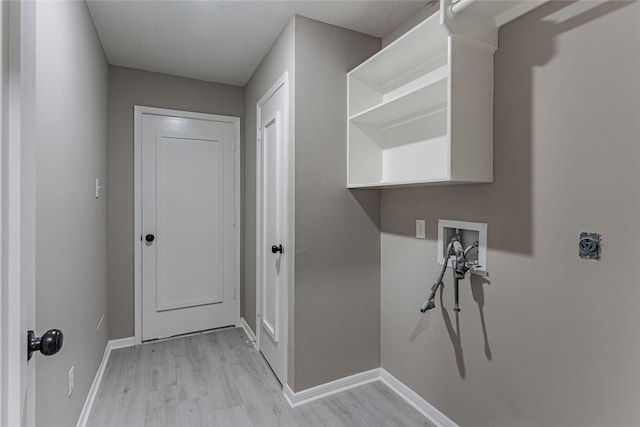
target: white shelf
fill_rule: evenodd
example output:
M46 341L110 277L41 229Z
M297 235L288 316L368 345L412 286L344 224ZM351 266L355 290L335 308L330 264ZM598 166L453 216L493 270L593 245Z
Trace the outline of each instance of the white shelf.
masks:
M401 118L393 117L394 121L386 121L378 123L372 123L353 121L349 122L349 132L350 186L398 182L403 183L419 181L428 182L440 182L448 180L449 174L448 164L449 150L449 143L447 135L447 112L446 104L441 104L430 109L417 112L410 116ZM374 117L379 120L383 120L384 116Z
M414 187L431 186L447 184L448 185L459 185L477 183L472 181L456 181L437 179L433 179L431 180L409 180L387 181L374 182L357 184L351 184L346 188L356 189L360 188L365 189L365 188L372 189L384 189L406 187Z
M439 22L438 15L433 15L353 70L348 74L349 92L349 102L348 115L353 116L400 97L421 87L427 86L432 81L446 78L447 68L447 36Z
M469 83L492 88L492 73L487 73L485 69L493 64L492 52L475 46L480 53L471 52L472 61L462 57L457 50L467 55L467 48L448 36L437 15L433 15L348 74L349 103L348 148L348 188L386 188L390 187L475 182L490 182L492 178L491 132L486 132L492 123L492 93L462 93ZM452 113L461 110L474 117L466 123L460 120L463 116L452 118ZM479 158L481 166L468 167L469 161L461 158L468 156ZM482 106L479 112L474 106ZM457 81L463 77L468 81Z
M348 75L348 188L387 188L406 186L493 182L493 53L497 47L498 27L545 2L532 0L459 0L456 13L451 11L451 0L441 0L440 12L433 15L354 69Z
M440 79L432 83L419 87L405 95L380 104L353 116L349 118L353 122L375 124L382 124L391 123L403 118L412 116L414 114L423 111L446 108L447 94L447 80L445 74Z
M351 71L349 75L353 78L358 79L382 90L390 86L400 86L397 82L402 80L403 75L409 74L415 70L421 70L426 65L440 57L446 58L447 34L440 24L438 14L434 14L399 38L385 48Z
M466 15L478 15L487 17L493 20L494 25L498 28L503 25L536 8L550 0L511 0L507 1L503 0L461 0L459 3L467 2L469 6L464 8L463 13Z

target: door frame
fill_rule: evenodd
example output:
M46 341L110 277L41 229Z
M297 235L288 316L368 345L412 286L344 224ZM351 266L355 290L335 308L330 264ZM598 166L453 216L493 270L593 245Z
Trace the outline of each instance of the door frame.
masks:
M236 326L240 326L240 301L241 297L240 286L240 191L241 187L240 164L240 117L218 115L135 105L134 110L134 233L133 237L134 249L134 320L135 330L134 341L136 345L142 343L142 244L141 240L142 228L142 114L148 114L229 123L234 125L235 132L234 155L235 159L234 166L234 253L234 322Z
M35 70L36 52L35 37L36 17L35 2L1 2L0 7L0 68L0 134L1 138L0 151L0 425L35 425L35 359L26 364L26 324L29 329L35 329L35 185L36 173L35 116L36 112L35 99L36 77Z
M284 157L284 163L286 170L284 175L285 197L286 208L284 212L285 216L283 234L284 257L283 280L285 290L282 294L283 300L279 307L282 312L281 333L281 341L283 350L283 362L284 366L282 382L283 387L288 384L289 322L289 302L293 300L293 289L291 285L294 281L295 249L294 229L295 225L295 200L294 196L295 162L294 144L290 137L291 133L290 98L289 74L286 70L256 103L256 283L256 332L256 346L260 351L262 335L261 329L262 303L261 280L263 275L262 252L271 242L262 242L262 182L261 177L262 173L261 124L261 108L280 88L284 86L285 110L283 115Z

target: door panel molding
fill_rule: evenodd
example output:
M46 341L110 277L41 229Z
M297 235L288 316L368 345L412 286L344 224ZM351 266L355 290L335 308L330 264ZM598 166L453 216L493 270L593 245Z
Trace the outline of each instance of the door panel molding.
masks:
M134 253L134 334L135 344L142 344L142 244L141 240L142 230L142 120L143 114L201 120L234 124L235 137L234 154L234 248L226 250L233 250L234 256L234 295L235 299L234 310L235 325L240 326L240 225L239 221L240 209L240 191L241 187L240 168L240 117L227 116L135 105L134 110L134 233L133 237ZM188 138L177 134L162 132L162 136L172 138L193 139L193 135ZM202 140L210 140L211 138L203 137Z
M280 77L266 92L256 104L256 311L256 346L264 353L266 344L270 347L276 345L282 360L281 370L272 366L274 372L280 371L279 380L283 385L287 384L288 372L289 301L292 301L295 259L294 228L295 215L294 180L295 161L293 144L290 133L291 120L290 109L289 76L285 71ZM282 192L282 206L276 207L275 214L282 219L281 230L277 230L276 235L280 236L281 242L265 242L265 231L263 225L267 202L264 197L266 183L262 180L265 164L264 147L266 134L261 135L261 128L276 125L275 131L283 136L282 152L277 156L279 162L276 169L284 171L276 185ZM273 304L275 319L264 313L268 306L263 299L263 285L266 276L265 259L278 256L278 271L281 279L277 290L280 300ZM283 89L284 104L283 111L264 117L262 109L280 89ZM281 243L285 251L279 255L272 254L270 248Z
M224 250L222 234L224 200L223 199L223 179L221 175L223 168L223 139L199 138L193 137L187 138L178 134L163 132L157 132L156 139L156 147L158 168L156 173L157 203L158 208L156 212L157 234L163 237L157 241L157 295L156 308L158 312L200 305L207 305L222 302L224 298L223 261L221 255ZM168 235L167 231L171 229L170 225L173 221L167 218L167 210L184 210L189 208L184 205L189 202L183 199L177 207L168 202L162 197L172 181L171 177L165 176L170 173L172 160L179 157L179 152L183 145L183 140L192 143L203 143L213 147L214 160L215 166L214 170L218 171L217 184L217 211L211 212L216 217L218 226L210 241L216 243L215 251L217 262L213 271L216 281L216 286L207 289L207 298L190 298L178 291L178 295L173 295L171 281L167 279L167 272L165 267L169 265L167 261L178 255L174 247L164 243L169 239L175 242L176 238L184 241L184 237ZM172 148L179 148L173 155L167 152ZM202 152L200 157L204 159L208 153ZM181 280L173 274L169 278ZM183 178L174 174L173 179ZM199 239L199 235L190 237ZM168 223L165 229L165 222Z
M266 258L274 255L265 250L269 245L269 242L262 241L260 253L262 257L261 260L262 279L258 284L261 288L262 309L258 312L261 314L261 324L274 343L278 343L281 324L279 313L280 308L280 298L264 298L268 291L267 286L269 286L266 273L263 267L267 261ZM263 155L266 146L271 145L271 139L278 140L282 135L282 115L278 110L276 113L266 117L263 123L260 127L263 131L260 153L261 157L262 173L266 170L269 164L267 157ZM275 160L273 170L267 172L266 175L272 174L275 178L279 177L278 172L281 168L277 163L280 158L279 148L276 144L273 155ZM261 217L269 214L269 210L267 206L268 201L261 197L261 203L260 207ZM276 217L285 213L280 210L280 199L275 205L273 214ZM282 291L278 286L279 282L274 282L274 289L271 290L274 295L278 295ZM260 186L261 190L267 186L269 182L262 182ZM260 237L264 238L263 230L259 228ZM282 230L277 230L275 234L282 234ZM276 183L278 189L283 183ZM261 227L264 222L265 221L261 221Z

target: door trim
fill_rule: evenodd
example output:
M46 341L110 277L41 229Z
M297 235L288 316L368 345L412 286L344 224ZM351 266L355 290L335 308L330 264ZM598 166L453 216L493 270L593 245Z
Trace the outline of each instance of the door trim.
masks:
M256 316L255 323L256 345L259 351L262 337L261 328L262 302L261 281L263 270L261 252L269 243L262 241L262 196L261 167L262 161L260 147L261 108L280 87L284 87L285 95L285 110L283 116L284 149L285 157L284 162L286 170L284 183L286 204L283 237L283 244L286 254L285 267L283 271L283 280L285 287L282 304L279 308L283 311L281 326L280 344L284 350L283 357L284 367L281 380L283 387L288 384L289 322L289 301L293 301L293 289L291 285L294 281L295 249L294 231L295 223L295 202L294 195L295 163L294 144L290 137L291 133L289 74L286 70L280 77L266 92L256 104L256 283Z
M234 157L235 157L234 190L234 294L235 301L234 308L234 322L236 326L240 326L240 301L241 297L240 286L240 191L241 187L240 164L240 117L218 115L135 105L134 110L134 233L133 238L134 254L134 337L136 345L142 343L142 243L140 239L142 232L141 228L142 218L141 200L142 194L142 137L141 120L143 114L147 114L230 123L234 124L235 134Z
M35 185L36 177L35 112L35 66L36 48L35 43L36 5L31 2L2 2L0 16L0 41L2 45L0 65L0 141L0 359L0 425L12 425L35 424L35 358L26 363L26 332L24 325L35 330Z

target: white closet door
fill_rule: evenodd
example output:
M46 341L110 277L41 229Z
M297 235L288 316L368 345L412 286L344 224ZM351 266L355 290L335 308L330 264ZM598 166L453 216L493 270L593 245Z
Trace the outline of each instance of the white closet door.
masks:
M142 339L147 340L232 325L235 318L235 277L234 206L235 164L234 159L235 131L232 123L142 114Z
M287 288L287 263L291 261L292 248L287 246L286 227L289 213L287 209L287 154L288 84L285 76L272 87L258 103L258 157L257 171L258 214L257 259L258 314L257 335L259 348L282 385L286 380L286 350Z

